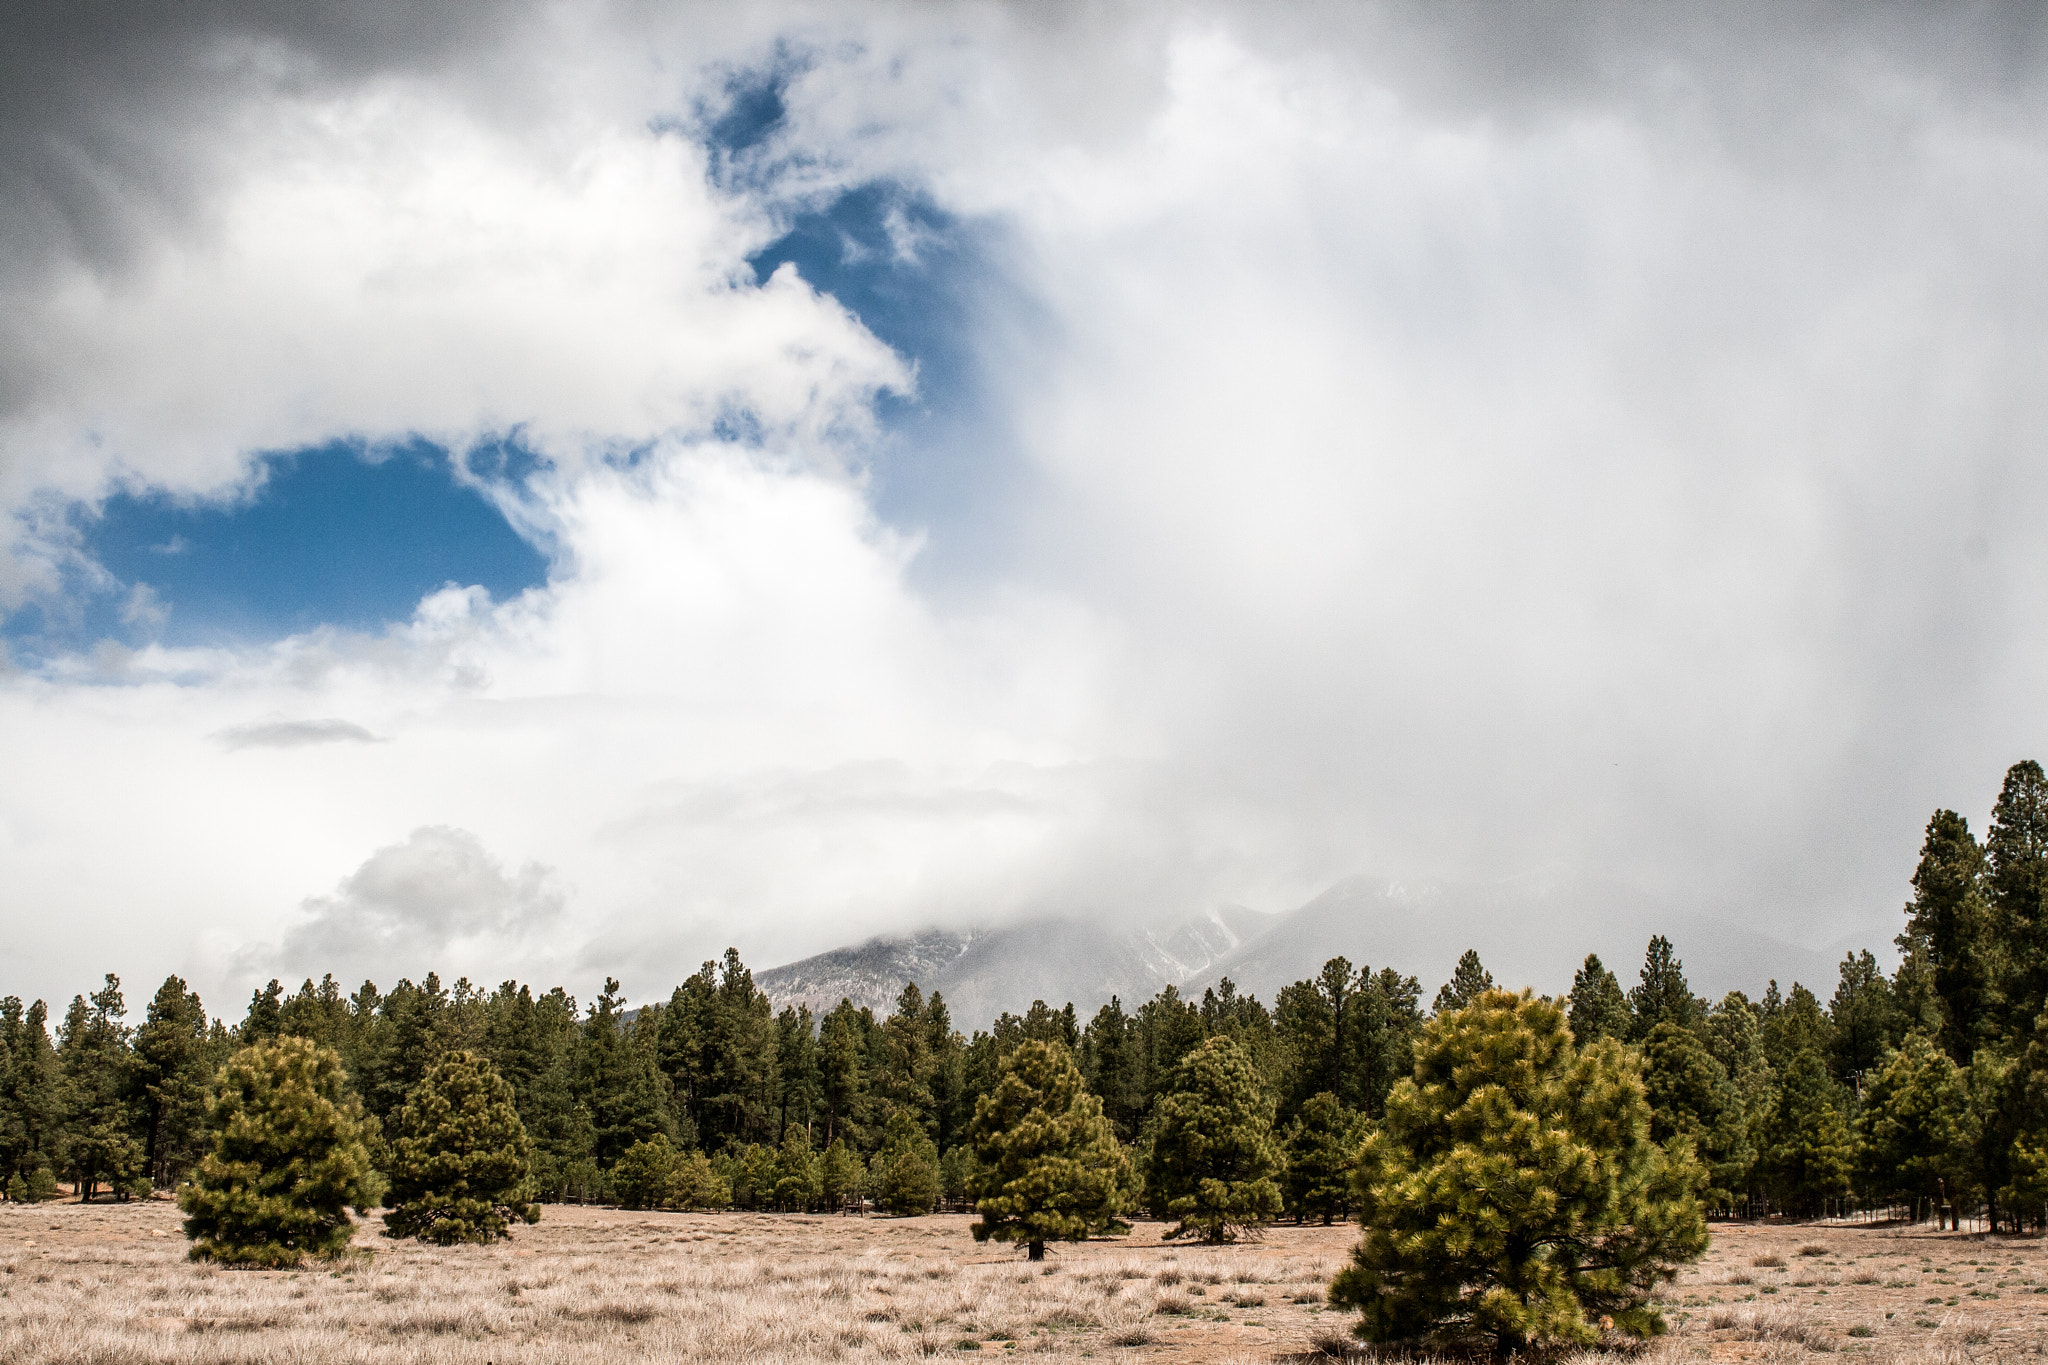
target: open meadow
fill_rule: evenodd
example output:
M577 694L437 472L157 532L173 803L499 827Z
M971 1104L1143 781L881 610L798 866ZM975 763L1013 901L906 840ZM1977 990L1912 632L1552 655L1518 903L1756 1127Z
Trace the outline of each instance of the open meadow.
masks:
M550 1205L543 1222L494 1247L442 1249L358 1233L369 1255L339 1266L291 1272L228 1271L187 1262L176 1209L166 1202L82 1205L0 1205L0 1363L139 1362L419 1362L471 1365L647 1359L859 1361L994 1351L1149 1362L1301 1360L1340 1350L1349 1318L1321 1305L1322 1290L1357 1234L1352 1227L1274 1227L1259 1241L1218 1249L1160 1240L1161 1224L1140 1222L1132 1236L1052 1249L1043 1266L971 1239L964 1214L905 1219L717 1213L641 1213ZM1668 1292L1673 1335L1649 1348L1649 1360L1787 1361L1813 1355L1867 1354L1875 1361L1997 1361L2048 1355L2048 1249L2042 1242L1880 1227L1715 1225L1711 1252Z

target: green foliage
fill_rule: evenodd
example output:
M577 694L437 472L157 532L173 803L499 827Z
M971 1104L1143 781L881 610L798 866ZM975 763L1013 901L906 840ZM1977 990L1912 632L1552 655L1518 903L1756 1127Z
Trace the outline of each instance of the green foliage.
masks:
M1027 1243L1031 1259L1042 1259L1046 1241L1077 1241L1109 1231L1129 1231L1116 1217L1124 1156L1098 1098L1086 1091L1082 1076L1068 1048L1056 1043L1033 1041L1022 1043L1004 1059L995 1089L980 1098L970 1130L977 1165L971 1189L980 1217L971 1230L976 1239Z
M1630 1038L1637 1041L1645 1040L1659 1022L1669 1022L1684 1028L1696 1026L1702 1014L1701 1003L1693 995L1670 940L1657 934L1649 942L1637 987L1630 990L1628 999L1631 1017Z
M1298 1219L1319 1218L1325 1227L1348 1208L1357 1151L1364 1138L1356 1116L1346 1110L1332 1093L1323 1092L1306 1101L1284 1139L1283 1206Z
M1476 950L1468 949L1460 956L1450 980L1441 987L1432 1007L1432 1015L1441 1015L1459 1010L1478 999L1495 984L1491 975L1484 967Z
M352 1206L366 1213L383 1196L382 1180L372 1168L365 1140L373 1130L355 1097L347 1092L338 1054L303 1039L284 1037L236 1051L217 1075L208 1114L217 1142L179 1193L193 1258L265 1266L291 1266L305 1257L332 1257L345 1251L354 1229L346 1211Z
M842 1137L832 1141L823 1155L820 1172L820 1187L822 1196L832 1208L842 1208L847 1201L861 1195L865 1186L865 1173L860 1159Z
M1575 976L1571 990L1568 1023L1578 1047L1585 1048L1602 1038L1628 1039L1634 1020L1626 996L1613 972L1605 968L1597 954L1589 954Z
M133 1080L140 1099L145 1168L155 1184L167 1184L199 1157L204 1135L206 1081L220 1061L209 1042L207 1018L199 997L177 975L167 977L153 998L134 1040Z
M1777 1104L1768 1128L1764 1155L1780 1206L1790 1211L1809 1213L1822 1209L1824 1200L1847 1195L1856 1165L1855 1139L1847 1124L1847 1097L1829 1074L1821 1053L1811 1047L1800 1050L1783 1070Z
M1916 1030L1889 1056L1868 1082L1857 1125L1864 1142L1863 1165L1870 1188L1877 1193L1935 1198L1964 1191L1978 1132L1965 1075L1930 1035Z
M5 1187L6 1198L12 1202L19 1203L26 1203L29 1199L27 1184L17 1171L9 1177Z
M820 1158L813 1152L807 1130L796 1124L790 1124L776 1158L776 1176L773 1192L773 1202L778 1208L806 1212L823 1193L823 1173Z
M665 1207L677 1202L679 1154L665 1134L658 1133L629 1147L610 1172L611 1192L625 1209L635 1210Z
M882 1147L870 1161L867 1186L878 1204L890 1213L905 1216L929 1214L936 1205L939 1197L938 1154L935 1144L924 1134L923 1125L909 1112L898 1108L888 1116Z
M1331 1287L1330 1302L1361 1312L1360 1332L1373 1341L1485 1347L1504 1353L1545 1345L1594 1343L1604 1318L1624 1333L1644 1338L1665 1330L1651 1293L1706 1248L1706 1229L1695 1193L1704 1176L1681 1142L1666 1150L1651 1141L1649 1109L1634 1056L1611 1039L1577 1050L1558 1006L1531 996L1496 991L1431 1023L1419 1043L1414 1078L1394 1089L1382 1127L1364 1143L1357 1183L1365 1237Z
M57 1198L60 1192L59 1185L53 1172L47 1165L35 1167L30 1173L25 1184L27 1202L35 1203L46 1202Z
M453 1051L427 1073L396 1117L390 1174L392 1210L383 1217L387 1235L451 1245L464 1242L485 1243L507 1236L512 1218L535 1223L541 1215L530 1190L531 1144L515 1109L512 1088L480 1054Z
M1919 862L1912 879L1914 897L1907 907L1908 926L1897 941L1908 956L1924 956L1930 969L1933 988L1941 1008L1940 1042L1958 1064L1967 1064L1978 1043L1989 1035L1998 1004L1995 989L1997 954L1982 888L1984 857L1963 817L1950 810L1936 810L1927 827Z
M1244 1050L1227 1036L1217 1036L1197 1047L1182 1063L1173 1091L1159 1102L1149 1164L1147 1197L1154 1213L1179 1220L1166 1236L1198 1235L1206 1242L1223 1243L1268 1221L1281 1211L1281 1196L1274 1178L1282 1163L1271 1133L1272 1106Z

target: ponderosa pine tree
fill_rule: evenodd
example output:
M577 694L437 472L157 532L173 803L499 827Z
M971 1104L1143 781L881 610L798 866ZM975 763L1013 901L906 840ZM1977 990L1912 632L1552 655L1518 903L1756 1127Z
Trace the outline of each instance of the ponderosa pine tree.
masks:
M1494 988L1493 978L1484 967L1476 950L1468 949L1460 956L1450 980L1441 987L1432 1007L1433 1015L1441 1015L1459 1010L1480 998L1485 992Z
M1349 1206L1358 1145L1357 1116L1342 1106L1335 1095L1324 1091L1305 1102L1284 1137L1283 1209L1299 1220L1317 1218L1326 1227Z
M146 1163L140 1144L132 1139L128 1099L131 1087L130 1031L122 1021L126 1012L118 976L106 974L103 987L89 998L74 997L59 1035L56 1055L63 1074L64 1120L68 1136L66 1165L82 1200L90 1200L102 1184L123 1197L146 1187Z
M365 1139L374 1131L356 1098L348 1093L339 1056L305 1039L282 1037L236 1051L217 1075L207 1114L217 1142L179 1193L193 1258L276 1267L295 1264L307 1257L331 1258L344 1252L354 1232L348 1208L367 1214L383 1196L383 1180L372 1167Z
M820 1179L821 1194L830 1208L842 1211L848 1201L860 1195L864 1187L864 1170L858 1157L843 1138L835 1138L827 1147L821 1160Z
M1865 1178L1871 1193L1931 1199L1964 1191L1975 1147L1975 1119L1964 1074L1931 1036L1917 1030L1869 1077L1857 1118Z
M1644 1085L1652 1116L1651 1139L1662 1146L1679 1137L1689 1142L1711 1178L1706 1197L1713 1207L1731 1207L1747 1163L1740 1159L1743 1147L1740 1107L1727 1071L1694 1031L1666 1020L1658 1022L1642 1045Z
M801 1125L793 1123L788 1126L776 1158L776 1178L772 1201L780 1209L804 1212L822 1195L822 1162L812 1148L807 1130Z
M1031 1260L1043 1260L1046 1241L1079 1241L1100 1233L1129 1231L1117 1218L1125 1157L1097 1097L1089 1093L1070 1052L1058 1044L1028 1040L1003 1058L996 1087L979 1099L969 1132L979 1169L973 1172L971 1190L980 1219L970 1227L975 1239L1026 1243Z
M1232 1038L1220 1034L1191 1051L1181 1065L1172 1092L1160 1100L1147 1175L1147 1201L1157 1215L1178 1220L1165 1236L1199 1235L1205 1242L1224 1243L1273 1219L1283 1206L1275 1178L1282 1162L1271 1132L1272 1107L1247 1056Z
M1841 964L1838 985L1828 1009L1833 1035L1829 1066L1836 1079L1853 1088L1868 1074L1873 1074L1905 1036L1907 1021L1897 1002L1890 984L1871 951L1846 955Z
M1605 1321L1626 1334L1645 1338L1665 1330L1652 1293L1706 1248L1707 1235L1696 1193L1705 1175L1683 1151L1661 1149L1650 1139L1650 1113L1633 1054L1611 1039L1576 1050L1561 1009L1530 994L1495 991L1430 1023L1418 1045L1415 1074L1390 1095L1386 1117L1362 1148L1358 1186L1365 1237L1329 1291L1331 1303L1361 1312L1360 1333L1374 1342L1486 1347L1503 1354L1549 1344L1591 1344Z
M172 1173L197 1158L199 1141L203 1133L206 1081L215 1068L208 1042L208 1020L199 998L180 977L168 976L153 998L134 1040L134 1081L141 1099L144 1160L155 1185L170 1184Z
M939 1198L938 1153L935 1145L925 1133L922 1122L908 1110L893 1108L885 1124L882 1145L869 1162L868 1185L876 1200L886 1211L903 1217L930 1214Z
M38 1189L55 1190L55 1169L62 1165L66 1154L63 1124L62 1074L48 1029L46 1004L38 999L24 1009L18 997L0 999L0 1025L9 1037L7 1070L0 1078L0 1164L0 1168L20 1177L33 1198Z
M1610 1037L1627 1040L1631 1032L1633 1020L1626 995L1613 972L1605 968L1597 954L1589 954L1575 976L1571 990L1568 1023L1577 1046L1583 1049L1602 1038Z
M1938 809L1928 823L1920 858L1912 880L1915 895L1906 908L1909 923L1897 942L1906 955L1925 954L1943 1014L1940 1041L1957 1065L1967 1065L2000 1011L1995 991L1996 947L1990 928L1990 913L1982 895L1983 855L1964 818L1952 811Z
M613 1195L625 1209L638 1210L666 1207L675 1201L679 1155L665 1134L658 1132L628 1148L612 1168L610 1180Z
M512 1089L480 1053L451 1052L428 1071L395 1118L392 1144L391 1209L384 1217L386 1235L451 1245L462 1242L485 1243L508 1236L511 1219L537 1223L541 1212L530 1190L531 1144L515 1109Z
M1630 990L1628 1000L1631 1016L1630 1040L1639 1042L1647 1038L1657 1023L1667 1021L1683 1028L1692 1028L1698 1023L1702 1012L1685 976L1682 963L1676 955L1670 940L1657 934L1649 941L1638 986Z
M2022 1040L2031 1033L2035 1017L2042 1012L2048 993L2048 776L2037 761L2027 760L2013 765L2007 772L1984 839L1985 871L1983 886L1992 932L1999 943L2005 1033Z
M1782 1070L1776 1109L1768 1126L1763 1159L1772 1180L1780 1207L1794 1212L1811 1213L1821 1209L1825 1200L1847 1195L1857 1163L1854 1136L1848 1125L1846 1095L1829 1073L1822 1052L1809 1046L1796 1053Z

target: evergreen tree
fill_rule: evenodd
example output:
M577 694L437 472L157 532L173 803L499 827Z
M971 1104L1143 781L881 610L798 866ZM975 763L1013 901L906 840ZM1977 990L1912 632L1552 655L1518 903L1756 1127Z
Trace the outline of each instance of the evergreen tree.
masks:
M576 1098L588 1111L594 1131L594 1157L602 1169L610 1167L632 1145L658 1133L673 1138L673 1130L652 1063L621 1024L620 982L608 977L602 994L584 1023L576 1077Z
M1818 1212L1824 1199L1846 1196L1858 1161L1853 1134L1847 1124L1845 1095L1829 1074L1821 1051L1807 1046L1796 1053L1781 1071L1777 1107L1769 1127L1764 1158L1769 1167L1780 1206L1795 1213Z
M780 1085L778 1119L779 1127L786 1133L790 1124L803 1125L808 1133L819 1096L818 1046L815 1027L809 1006L783 1008L776 1018L778 1077Z
M888 1117L881 1149L871 1158L868 1183L879 1204L891 1213L904 1216L929 1214L938 1201L938 1151L924 1131L923 1123L907 1110L895 1109Z
M1643 1044L1643 1079L1652 1117L1651 1140L1663 1146L1676 1137L1690 1143L1709 1173L1710 1186L1705 1195L1714 1207L1730 1208L1747 1170L1747 1151L1736 1093L1727 1072L1694 1031L1665 1020L1658 1023Z
M1610 1037L1627 1040L1632 1033L1633 1019L1627 998L1613 972L1606 969L1597 955L1589 954L1575 976L1571 990L1568 1023L1577 1044L1582 1050L1603 1038Z
M980 1219L970 1228L975 1239L1026 1243L1031 1260L1042 1260L1046 1241L1080 1241L1098 1233L1129 1230L1117 1220L1118 1190L1125 1158L1097 1097L1089 1093L1070 1052L1054 1042L1026 1041L1004 1059L996 1088L979 1099L970 1133L979 1168L971 1189Z
M1181 1065L1173 1091L1159 1102L1148 1173L1148 1201L1156 1214L1179 1220L1166 1237L1198 1234L1209 1243L1224 1242L1271 1219L1281 1211L1281 1197L1274 1178L1282 1163L1270 1133L1272 1106L1244 1050L1228 1036L1217 1036L1192 1051Z
M242 1049L230 1058L215 1081L208 1114L217 1142L179 1193L193 1258L276 1267L296 1264L305 1256L334 1257L345 1250L354 1230L346 1209L367 1213L382 1198L382 1181L372 1168L365 1138L373 1131L354 1096L347 1093L339 1056L304 1039L281 1038Z
M1634 1058L1611 1038L1577 1051L1560 1008L1530 995L1491 991L1463 1010L1438 1016L1419 1043L1414 1077L1391 1094L1385 1122L1363 1145L1358 1183L1365 1237L1331 1287L1331 1303L1361 1312L1360 1333L1378 1343L1483 1344L1504 1355L1552 1343L1592 1344L1604 1319L1624 1333L1643 1338L1665 1330L1652 1293L1706 1248L1706 1228L1694 1193L1704 1175L1680 1148L1670 1153L1650 1141L1650 1114Z
M1871 952L1846 955L1840 967L1840 980L1828 1010L1832 1033L1831 1070L1837 1080L1853 1089L1866 1074L1874 1072L1904 1037L1906 1021L1895 1000L1891 986Z
M825 1115L827 1142L849 1138L858 1146L865 1127L869 1101L865 1062L868 1048L866 1036L871 1020L844 999L827 1015L822 1026L819 1048L820 1088Z
M132 1139L128 1097L131 1087L130 1031L122 1022L126 1012L118 977L108 973L103 988L89 999L75 996L59 1036L57 1055L63 1074L68 1165L81 1200L90 1200L102 1183L124 1196L146 1187L146 1161L140 1145Z
M843 1209L847 1201L858 1197L864 1188L864 1173L860 1160L844 1138L836 1138L828 1146L821 1161L820 1186L822 1196L832 1208Z
M665 1207L677 1201L679 1154L664 1133L657 1133L634 1144L623 1153L610 1173L612 1193L623 1207L631 1211Z
M1083 1033L1079 1062L1091 1092L1102 1100L1104 1113L1122 1141L1135 1137L1143 1107L1133 1020L1124 1012L1119 998L1113 995L1111 1001L1099 1009Z
M1646 1039L1658 1022L1668 1021L1682 1028L1693 1028L1703 1013L1692 992L1670 941L1661 935L1652 937L1647 948L1638 986L1628 993L1631 1019L1630 1039L1636 1041Z
M1356 1166L1357 1117L1345 1109L1332 1093L1324 1092L1310 1098L1301 1108L1284 1140L1283 1207L1299 1221L1317 1217L1326 1227L1349 1206L1351 1179Z
M2027 760L2013 765L2007 773L1984 841L1985 871L1983 882L1990 931L1997 941L1999 964L2006 978L2001 991L2005 1033L2025 1037L2048 997L2048 776L2037 761Z
M244 1047L279 1037L281 1030L282 987L278 979L272 978L266 986L253 992L248 1012L239 1030L239 1040Z
M786 1130L776 1161L776 1178L772 1200L779 1208L799 1212L807 1211L822 1194L823 1176L820 1159L813 1151L807 1130L793 1122Z
M390 1196L393 1209L383 1217L387 1235L451 1245L461 1242L486 1243L509 1235L509 1222L514 1217L537 1223L540 1213L529 1188L531 1145L513 1103L513 1089L480 1053L451 1052L425 1075L396 1117Z
M1494 988L1494 982L1490 974L1483 966L1476 950L1468 949L1460 957L1450 980L1441 987L1433 1005L1432 1014L1438 1016L1458 1011L1481 997L1485 992Z
M54 1169L63 1166L65 1155L62 1073L48 1029L46 1005L39 999L24 1009L19 999L11 996L0 1002L0 1020L9 1038L7 1070L0 1083L0 1168L20 1176L31 1192L46 1185L52 1194L55 1189Z
M1920 859L1913 877L1914 898L1907 906L1908 925L1897 941L1907 956L1923 955L1930 966L1934 990L1943 1010L1940 1041L1958 1065L1967 1065L1978 1043L1987 1037L1999 1012L1995 984L1997 952L1989 928L1990 914L1982 895L1983 855L1963 818L1951 810L1937 810L1928 825Z
M1928 1033L1915 1031L1870 1076L1857 1125L1862 1141L1863 1167L1871 1192L1933 1199L1965 1190L1976 1139L1968 1089L1963 1073Z
M170 1185L173 1173L197 1159L203 1134L206 1080L219 1063L208 1043L208 1021L199 998L179 976L168 976L152 1000L134 1041L134 1084L140 1092L145 1165L154 1184Z

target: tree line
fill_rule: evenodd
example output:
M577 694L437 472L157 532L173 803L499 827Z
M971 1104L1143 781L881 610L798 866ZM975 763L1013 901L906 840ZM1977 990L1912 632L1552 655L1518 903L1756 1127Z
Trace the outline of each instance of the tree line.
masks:
M908 985L885 1015L844 1001L821 1017L802 1007L775 1008L731 949L656 1002L628 1011L612 979L593 1003L509 981L491 991L434 976L345 992L330 976L287 993L276 980L254 994L239 1024L211 1018L183 980L168 977L132 1025L118 978L73 1001L53 1031L44 1003L0 999L0 1187L10 1199L47 1198L67 1179L82 1197L125 1197L177 1183L210 1148L209 1094L229 1057L250 1044L300 1037L334 1053L341 1085L367 1116L374 1154L427 1073L454 1052L481 1057L504 1082L531 1147L531 1189L538 1198L779 1208L835 1207L862 1196L904 1213L968 1199L978 1177L972 1123L1019 1047L1042 1042L1069 1057L1117 1146L1125 1209L1162 1204L1172 1181L1159 1135L1181 1124L1191 1058L1214 1039L1228 1039L1276 1157L1274 1186L1286 1212L1323 1219L1355 1210L1357 1152L1386 1122L1390 1094L1413 1070L1425 1025L1476 1002L1494 983L1474 950L1426 1006L1417 978L1336 958L1265 1003L1223 982L1192 1000L1170 986L1130 1010L1115 999L1088 1018L1041 1002L963 1034L940 996ZM1929 820L1892 974L1868 952L1849 955L1826 1002L1801 983L1707 1001L1694 994L1671 942L1653 937L1631 987L1591 955L1558 1005L1580 1049L1612 1038L1641 1079L1657 1144L1688 1143L1706 1172L1705 1207L1721 1213L1816 1213L1838 1200L1986 1206L1995 1226L2041 1222L2048 1191L2048 777L2028 761L2010 769L1981 843L1951 810Z

